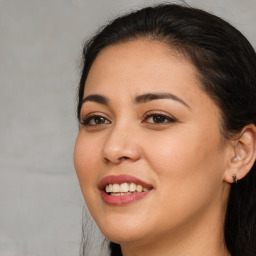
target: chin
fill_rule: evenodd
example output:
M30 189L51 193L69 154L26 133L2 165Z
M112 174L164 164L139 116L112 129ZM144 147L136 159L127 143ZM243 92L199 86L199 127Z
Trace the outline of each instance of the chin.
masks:
M106 237L111 241L118 244L127 244L132 243L134 244L135 242L142 241L145 239L145 234L144 234L133 229L127 229L122 231L113 229L112 231L103 233L105 237Z
M146 231L150 228L148 224L141 220L140 216L116 216L114 217L108 218L108 217L103 220L99 222L96 221L100 229L104 236L108 238L109 240L119 244L132 242L140 240L149 232Z
M130 232L126 230L125 232L117 232L113 231L111 232L103 233L105 237L107 237L109 240L118 244L121 244L130 243L141 239L140 238L136 233L130 233Z

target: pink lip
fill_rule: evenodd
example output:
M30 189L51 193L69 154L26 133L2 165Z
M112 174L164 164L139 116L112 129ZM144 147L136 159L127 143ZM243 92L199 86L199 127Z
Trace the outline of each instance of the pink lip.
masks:
M147 195L152 191L153 186L137 178L127 175L121 175L115 176L111 175L113 176L108 176L102 179L99 185L99 189L101 190L101 196L104 202L110 205L115 206L122 206L126 205L143 198ZM134 183L142 186L145 188L151 189L145 192L134 192L130 194L127 195L117 196L110 195L105 192L105 186L109 184L117 184L126 183Z

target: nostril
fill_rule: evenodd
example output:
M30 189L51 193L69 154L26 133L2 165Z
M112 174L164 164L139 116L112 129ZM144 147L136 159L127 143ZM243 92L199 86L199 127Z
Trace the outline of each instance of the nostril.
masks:
M108 158L104 157L103 159L104 163L107 163L111 161L108 159Z
M120 157L119 160L124 160L129 159L129 157L123 156L124 157Z
M113 160L106 158L108 157L104 157L104 162L106 163L113 162L117 164L123 161L123 160L127 160L130 158L126 156L123 156L115 159L111 159Z

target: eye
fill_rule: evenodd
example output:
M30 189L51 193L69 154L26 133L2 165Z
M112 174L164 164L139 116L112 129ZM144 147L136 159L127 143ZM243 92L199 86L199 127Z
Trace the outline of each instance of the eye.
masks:
M146 115L143 122L146 122L152 124L160 124L173 123L177 121L172 117L166 115L155 113L150 114Z
M102 116L98 115L90 115L92 116L88 116L82 120L81 124L85 126L93 126L107 124L111 123L108 119Z

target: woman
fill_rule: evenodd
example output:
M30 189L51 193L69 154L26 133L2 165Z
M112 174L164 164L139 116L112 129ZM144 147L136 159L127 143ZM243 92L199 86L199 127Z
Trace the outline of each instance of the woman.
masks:
M83 56L84 62L79 90L78 107L78 116L80 128L75 148L74 157L75 166L84 198L92 216L102 232L110 241L111 255L170 255L175 256L192 255L201 256L222 255L243 256L256 255L256 175L255 171L256 145L256 85L256 53L245 37L233 27L219 18L198 9L171 4L166 4L153 7L146 8L119 18L110 23L85 45Z

